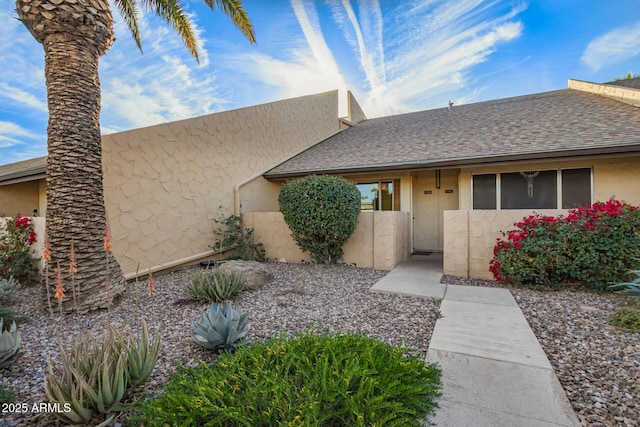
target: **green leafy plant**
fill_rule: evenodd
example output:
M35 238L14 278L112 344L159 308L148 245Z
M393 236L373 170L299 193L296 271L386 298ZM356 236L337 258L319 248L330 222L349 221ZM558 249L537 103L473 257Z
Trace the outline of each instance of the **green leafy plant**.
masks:
M20 354L18 350L21 342L21 335L17 328L16 322L13 322L8 330L4 330L3 325L3 320L0 318L0 370L4 369L12 364Z
M230 302L226 302L224 306L216 304L212 304L209 310L201 312L201 322L199 323L192 321L192 340L197 344L209 349L215 350L220 349L235 349L239 340L240 340L248 333L249 324L248 314L243 314L240 308L234 309Z
M282 186L279 196L280 209L284 215L284 219L291 231L294 239L303 252L309 252L314 261L320 263L335 263L342 259L343 253L343 246L355 231L360 210L360 193L355 183L340 177L326 176L312 176L287 182Z
M128 390L145 382L153 371L159 355L160 345L159 333L150 345L146 324L143 323L142 333L139 342L130 330L121 335L113 326L107 332L103 341L99 342L90 335L86 334L76 339L69 351L60 346L60 363L57 367L48 359L48 373L45 377L45 394L50 402L57 403L62 407L66 404L68 410L55 413L56 417L68 424L87 424L98 414L105 414L107 424L117 413L130 407L122 402Z
M17 401L17 396L12 390L8 389L1 385L0 386L0 404L11 403L13 403Z
M514 224L516 229L504 233L505 238L497 240L494 250L494 256L490 263L490 269L497 281L507 284L528 286L541 289L580 285L599 290L606 290L609 283L624 281L635 258L640 257L640 210L638 206L632 206L614 199L603 202L596 202L590 207L572 209L566 216L553 217L533 214Z
M200 271L191 277L187 291L189 297L193 300L199 301L220 303L232 299L240 293L245 285L245 280L241 272L233 271L226 271L216 268Z
M623 307L618 310L615 314L610 317L610 322L615 326L626 329L630 330L632 332L640 331L640 298L636 302L637 308L627 307Z
M20 283L12 275L7 278L0 277L0 299L5 296L12 291L20 287Z
M0 331L4 330L8 330L14 322L18 324L26 319L22 316L18 316L15 311L11 308L7 307L0 307L0 321L4 323L1 329L0 327Z
M0 218L0 278L8 279L11 277L23 284L30 284L36 282L38 277L38 271L35 263L37 260L34 256L34 252L30 246L36 241L36 236L30 219L26 217L17 217L15 218Z
M309 331L294 337L283 335L240 348L234 353L224 352L209 366L204 365L179 371L156 398L149 400L136 410L140 415L133 420L148 426L212 425L268 427L279 425L302 426L419 426L436 406L435 400L441 387L439 369L434 365L426 365L421 358L410 354L408 350L394 347L371 338L352 334L342 335L317 334Z
M241 216L237 215L231 215L224 217L222 214L218 219L214 219L214 223L217 225L214 229L214 233L217 237L216 242L209 247L221 254L226 251L232 250L232 254L226 258L230 259L254 260L260 262L265 261L265 252L263 244L255 241L254 229L245 227Z

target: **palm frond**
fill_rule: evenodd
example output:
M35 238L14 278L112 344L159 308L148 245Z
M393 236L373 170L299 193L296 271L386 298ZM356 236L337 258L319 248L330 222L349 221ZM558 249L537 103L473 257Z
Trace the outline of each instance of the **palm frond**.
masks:
M204 0L207 5L213 10L215 10L216 5L224 11L224 12L241 31L251 44L256 44L254 28L240 0Z
M140 34L140 30L138 24L138 15L137 0L113 0L120 13L123 19L127 25L131 32L132 36L141 52L142 52L142 47Z
M154 13L170 25L181 37L187 48L199 63L199 58L197 50L197 43L188 17L183 8L180 0L141 0L148 10Z

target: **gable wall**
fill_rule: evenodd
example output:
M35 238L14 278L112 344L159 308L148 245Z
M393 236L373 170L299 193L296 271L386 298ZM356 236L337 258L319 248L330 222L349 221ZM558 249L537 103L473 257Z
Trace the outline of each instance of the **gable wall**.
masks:
M289 156L337 131L338 127L338 93L334 91L321 94L297 98L104 136L103 141L103 158L105 198L112 230L114 251L126 274L131 275L139 262L141 273L150 268L159 269L210 256L209 245L213 244L213 220L221 215L228 216L234 212L234 186Z

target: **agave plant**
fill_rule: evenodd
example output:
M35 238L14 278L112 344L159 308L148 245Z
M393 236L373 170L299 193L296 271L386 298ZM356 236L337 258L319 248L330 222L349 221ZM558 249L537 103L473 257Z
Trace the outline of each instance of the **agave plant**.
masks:
M624 294L633 295L640 298L640 270L633 270L629 271L629 275L636 275L635 279L628 282L619 283L609 286L609 289L612 289L619 293Z
M3 319L0 318L0 370L1 370L9 366L20 354L18 351L21 341L21 336L14 321L9 329L5 331L3 329Z
M249 325L248 314L243 314L239 307L236 311L230 302L226 302L224 306L216 304L212 304L209 310L201 312L201 323L192 322L192 338L194 342L208 349L232 349L236 347L239 340L245 336L248 331Z

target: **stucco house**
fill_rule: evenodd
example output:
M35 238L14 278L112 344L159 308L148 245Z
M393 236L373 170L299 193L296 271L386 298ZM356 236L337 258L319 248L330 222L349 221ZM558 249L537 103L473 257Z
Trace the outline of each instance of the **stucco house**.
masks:
M567 89L367 120L354 98L349 94L349 117L338 119L336 91L103 136L105 194L115 240L114 251L129 274L138 261L142 268L160 269L210 256L212 218L218 215L220 205L227 212L241 212L267 250L267 257L292 261L308 259L295 245L278 210L277 197L280 186L288 179L314 174L337 174L355 181L364 196L358 229L345 247L345 261L361 266L390 269L414 252L444 251L444 273L461 276L490 277L488 266L496 236L531 211L558 214L569 208L614 197L640 205L640 79L599 84L570 80ZM0 167L0 213L18 202L17 192L30 199L21 211L30 213L37 200L40 213L43 209L42 170L34 166L37 160Z

